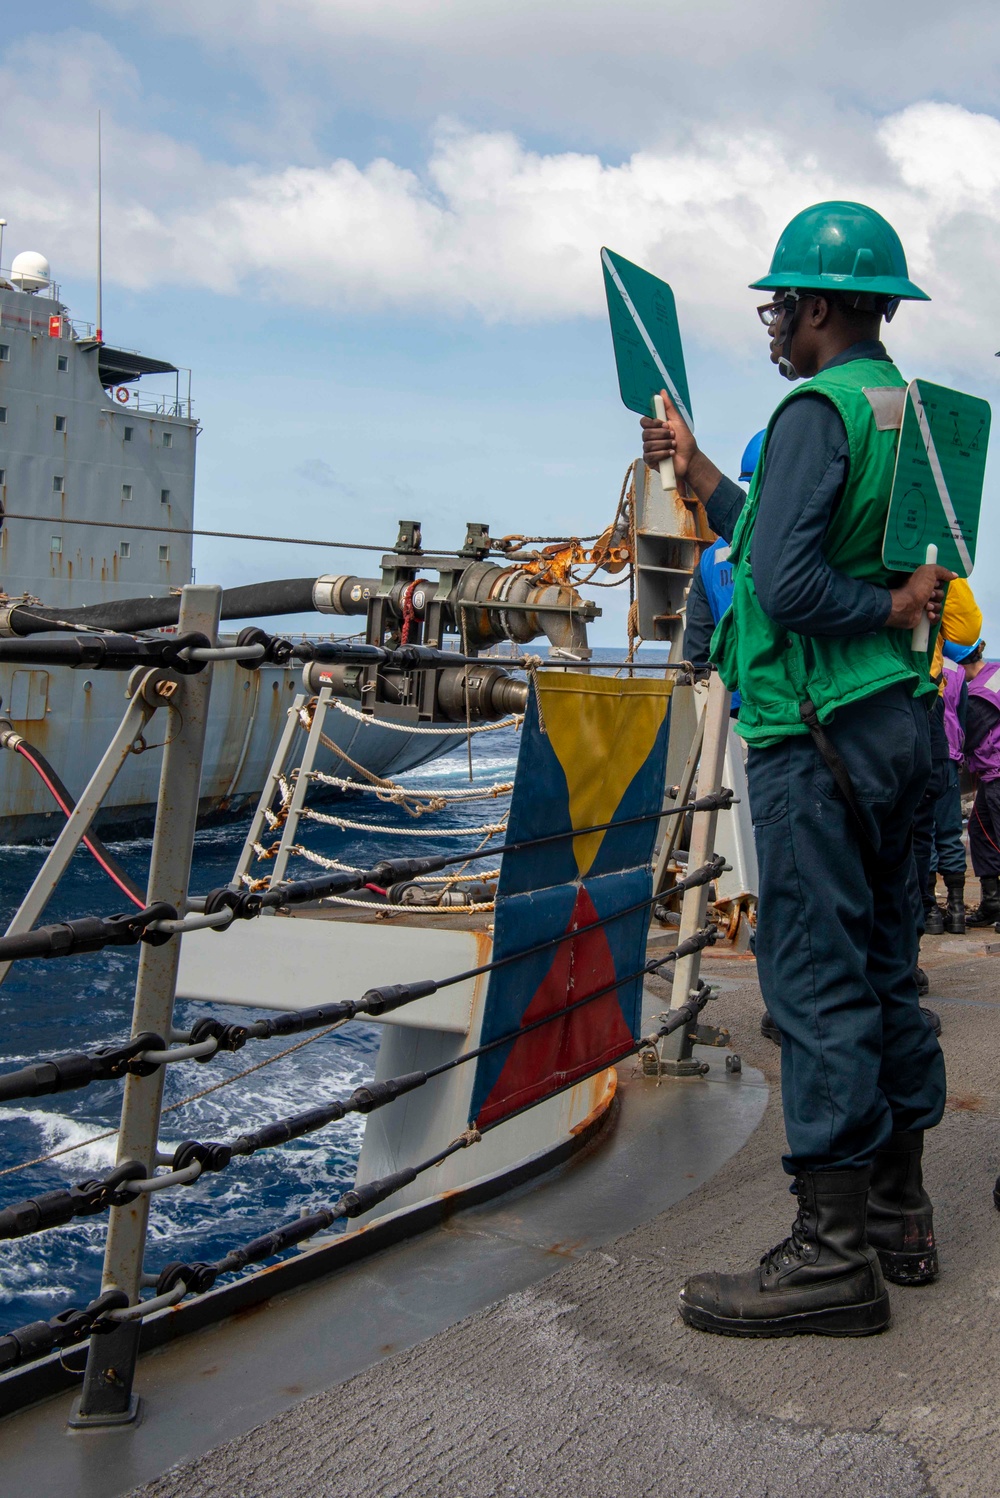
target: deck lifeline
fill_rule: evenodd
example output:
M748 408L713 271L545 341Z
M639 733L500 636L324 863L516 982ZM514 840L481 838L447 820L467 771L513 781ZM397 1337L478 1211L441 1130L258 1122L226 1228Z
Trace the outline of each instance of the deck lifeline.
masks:
M643 1222L594 1250L574 1254L555 1275L519 1288L492 1306L260 1426L255 1432L141 1489L142 1498L303 1498L319 1494L382 1498L397 1494L481 1498L793 1498L982 1498L997 1491L1000 1464L1000 1220L990 1196L1000 1162L1000 958L984 951L993 931L925 940L922 955L944 1023L950 1099L943 1123L929 1138L926 1176L936 1203L943 1272L938 1284L920 1289L891 1288L894 1324L882 1337L758 1342L708 1336L683 1327L674 1309L677 1286L696 1267L741 1267L787 1232L793 1209L777 1159L784 1139L775 1084L761 1126L709 1181L656 1217L649 1199ZM738 983L708 1015L730 1025L737 1048L776 1084L778 1051L756 1033L761 1008L751 969L705 964Z
M522 1293L581 1255L586 1256L624 1230L665 1210L711 1176L758 1125L769 1093L759 1072L727 1076L722 1051L705 1051L713 1066L709 1079L658 1087L621 1064L620 1114L603 1140L566 1165L496 1201L457 1215L447 1225L344 1269L327 1280L281 1297L149 1355L140 1362L136 1385L146 1404L146 1418L132 1431L64 1433L70 1397L60 1396L0 1422L4 1491L30 1492L38 1498L112 1498L249 1431L310 1395L333 1388L403 1348L412 1347L508 1295ZM647 995L649 1015L664 1008L664 987Z

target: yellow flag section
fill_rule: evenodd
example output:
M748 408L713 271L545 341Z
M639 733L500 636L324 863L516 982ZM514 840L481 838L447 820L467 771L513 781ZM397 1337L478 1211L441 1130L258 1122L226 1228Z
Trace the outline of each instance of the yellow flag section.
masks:
M480 1044L523 1029L526 1033L486 1053L478 1062L470 1122L492 1123L569 1086L629 1053L639 1031L648 908L623 917L621 913L651 895L651 862L658 824L652 815L662 807L672 682L544 673L525 717L507 836L508 843L566 833L551 843L504 856L496 907L494 957L509 957L559 935L567 938L556 947L494 970L491 975ZM611 822L607 831L574 834L574 830ZM625 825L638 816L649 820Z
M542 717L554 754L565 776L570 825L587 826L612 820L622 799L649 758L666 719L671 683L666 682L554 676L539 682ZM573 839L572 849L580 877L588 872L606 835L598 831Z

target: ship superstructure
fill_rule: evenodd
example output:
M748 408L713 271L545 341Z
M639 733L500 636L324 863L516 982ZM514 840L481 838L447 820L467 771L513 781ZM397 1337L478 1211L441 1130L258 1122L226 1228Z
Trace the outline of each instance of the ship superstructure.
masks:
M199 425L193 413L190 372L170 362L106 343L94 325L73 320L43 255L27 250L0 277L0 636L22 632L10 624L13 612L40 608L58 629L61 614L137 601L148 609L169 604L192 579L196 447ZM273 661L250 675L222 661L208 725L201 815L235 812L259 795L294 699L296 673ZM60 772L73 796L85 786L121 713L124 683L112 674L51 671L0 666L0 700L3 710ZM384 729L369 700L367 713L332 714L319 764L345 778L396 775L436 757L458 742L450 723L428 732L438 704L386 709L393 722ZM6 756L0 768L0 844L31 840L56 833L65 815L28 766ZM100 823L130 831L152 823L161 759L155 746L129 758L100 812ZM379 629L392 624L398 601L376 597L383 585L374 578L359 592L361 613L372 598ZM358 612L357 604L325 604L330 587L317 593L316 608L335 613ZM314 591L309 583L301 608L309 609ZM420 735L406 730L424 719ZM173 628L167 618L152 627Z
M73 321L42 256L27 253L0 275L0 496L5 516L0 532L0 582L9 598L27 595L54 607L77 607L140 594L163 595L191 579L197 422L191 413L190 374L172 363L98 342L92 325ZM152 376L167 378L174 390L149 396L138 382Z

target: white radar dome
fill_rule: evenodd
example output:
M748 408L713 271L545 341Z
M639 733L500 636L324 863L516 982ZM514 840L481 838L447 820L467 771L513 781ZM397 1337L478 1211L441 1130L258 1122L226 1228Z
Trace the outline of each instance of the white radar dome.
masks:
M32 251L23 251L14 257L11 265L10 274L11 281L24 292L35 292L47 288L51 282L51 272L49 262L42 254Z

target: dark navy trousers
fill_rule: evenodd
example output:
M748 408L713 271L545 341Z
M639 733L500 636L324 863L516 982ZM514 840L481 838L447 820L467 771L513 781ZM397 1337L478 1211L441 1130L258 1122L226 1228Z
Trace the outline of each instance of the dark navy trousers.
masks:
M865 1166L893 1132L926 1129L940 1122L945 1100L945 1068L938 1042L920 1011L914 975L917 953L915 870L909 843L913 817L932 769L926 708L899 685L838 711L826 731L848 769L868 835L878 851L877 865L866 865L857 825L809 736L791 736L774 747L749 751L748 780L760 875L756 957L764 1000L782 1035L782 1092L788 1151L783 1162L788 1172Z

